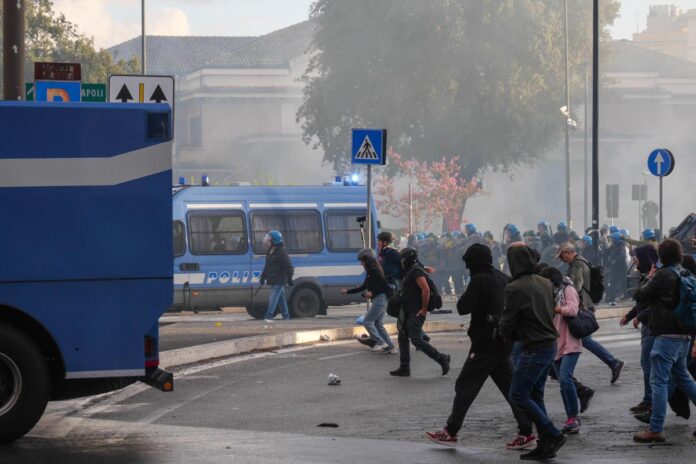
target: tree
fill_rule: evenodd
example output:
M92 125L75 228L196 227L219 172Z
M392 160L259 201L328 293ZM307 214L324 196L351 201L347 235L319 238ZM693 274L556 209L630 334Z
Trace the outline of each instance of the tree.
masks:
M318 0L312 7L311 16L316 28L312 48L313 56L304 77L304 102L297 115L298 122L302 122L305 142L324 149L326 160L333 163L339 173L347 162L351 127L384 127L390 130L390 142L396 151L419 160L437 160L444 154L457 154L462 176L468 180L486 168L505 170L511 166L536 163L559 138L565 119L558 110L564 103L564 53L562 1L514 0L352 0ZM569 16L570 66L576 70L591 57L591 2L572 2ZM602 1L602 17L605 39L609 36L606 28L618 16L618 0ZM573 72L571 85L580 88L581 73Z
M468 180L460 174L460 162L457 156L448 159L443 157L440 161L420 161L412 159L406 159L391 150L387 156L390 161L415 188L412 192L414 225L429 229L437 219L442 218L445 228L452 231L459 230L462 217L461 212L467 199L481 191L479 180L473 178ZM374 189L377 205L382 213L397 218L407 217L409 213L409 194L397 191L394 178L381 171L377 174Z
M26 4L26 37L25 46L26 52L25 75L27 81L33 81L33 63L39 61L72 62L82 63L82 82L106 82L108 75L112 73L139 73L139 65L137 59L115 61L111 54L104 49L96 50L92 39L80 34L76 26L67 20L63 14L57 14L53 9L53 3L49 0L29 0ZM0 2L0 17L2 17L2 2ZM0 88L2 84L2 77L0 72ZM0 43L3 36L0 29Z

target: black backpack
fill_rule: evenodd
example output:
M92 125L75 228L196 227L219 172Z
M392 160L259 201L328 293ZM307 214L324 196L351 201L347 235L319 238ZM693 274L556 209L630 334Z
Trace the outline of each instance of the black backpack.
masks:
M423 270L425 274L425 278L428 284L430 291L430 296L427 310L430 312L434 310L442 308L443 303L441 295L437 287L428 274L428 273L418 266L414 266L404 277L401 283L405 283L410 276L411 272L417 268ZM402 297L403 287L400 288L394 291L388 303L387 314L393 317L398 317L400 311L402 307L403 303Z
M599 266L594 266L588 261L583 258L578 259L589 267L590 273L590 283L589 288L583 285L583 290L588 293L592 302L596 304L602 300L605 291L603 267Z

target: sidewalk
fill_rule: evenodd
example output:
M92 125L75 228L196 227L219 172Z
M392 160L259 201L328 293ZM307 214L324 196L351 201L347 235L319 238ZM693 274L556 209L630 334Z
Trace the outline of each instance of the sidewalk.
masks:
M355 319L365 313L365 304L328 308L328 314L311 319L295 319L285 322L279 317L272 323L254 319L244 313L230 311L201 313L167 313L160 320L161 350L161 363L163 368L170 368L224 357L297 345L349 339L366 332L361 325L355 325ZM470 318L457 315L454 299L446 297L443 309L452 310L452 314L431 314L423 330L430 332L462 331L464 337ZM599 307L596 313L598 319L619 318L629 310L629 306ZM384 327L392 334L396 333L395 319L387 315Z

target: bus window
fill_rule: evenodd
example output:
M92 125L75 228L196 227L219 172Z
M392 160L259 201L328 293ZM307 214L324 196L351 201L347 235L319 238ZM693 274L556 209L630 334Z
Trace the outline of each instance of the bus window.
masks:
M185 250L184 230L184 226L183 222L177 220L172 222L173 230L173 256L180 256L184 254Z
M319 253L323 248L322 232L320 216L317 211L297 210L299 211L254 211L251 215L251 219L253 239L253 251L257 254L265 254L268 247L264 244L263 239L267 232L274 229L280 231L283 236L284 244L289 253Z
M335 252L348 252L357 251L364 248L360 227L357 218L365 215L365 210L359 211L330 211L325 212L326 219L327 239L327 245L329 250Z
M190 244L192 254L197 255L222 254L243 254L247 252L248 246L244 216L243 212L239 211L213 212L201 212L190 213L188 219L189 224Z

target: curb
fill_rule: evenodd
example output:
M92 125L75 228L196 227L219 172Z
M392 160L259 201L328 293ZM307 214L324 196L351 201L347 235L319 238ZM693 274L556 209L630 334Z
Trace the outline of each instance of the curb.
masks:
M596 318L599 320L603 319L618 318L622 317L630 311L631 307L623 306L625 307L616 307L597 309L595 313Z
M235 355L246 354L258 351L266 351L291 346L309 344L325 341L347 340L366 332L363 326L353 326L340 328L312 330L249 337L231 340L210 343L178 349L165 351L160 354L160 367L166 369ZM461 331L466 324L444 321L426 321L423 328L427 333ZM395 323L385 324L385 328L391 335L397 332Z

